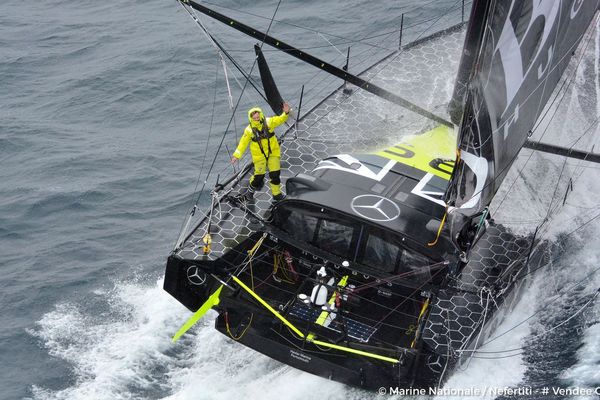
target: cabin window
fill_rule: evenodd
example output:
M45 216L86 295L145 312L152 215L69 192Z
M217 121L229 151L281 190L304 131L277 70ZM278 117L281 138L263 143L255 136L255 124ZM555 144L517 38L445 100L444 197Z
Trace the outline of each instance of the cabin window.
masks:
M401 255L401 268L400 273L406 273L406 279L413 282L423 282L427 281L431 278L430 267L432 261L418 253L404 248Z
M293 236L294 238L311 243L313 242L315 232L318 220L317 218L297 211L290 211L286 221L281 226L282 229Z
M392 273L395 271L396 266L400 249L397 245L377 235L370 234L368 237L366 247L362 259L362 263L371 267L377 270Z
M342 257L348 257L350 245L354 232L354 228L350 226L341 224L327 219L321 219L317 239L317 246L322 249Z
M417 252L404 247L399 237L386 231L370 227L359 226L356 222L336 213L317 208L284 208L277 211L274 221L276 225L296 239L313 245L321 249L353 262L356 254L357 261L361 264L388 275L395 274L406 274L403 280L416 283L422 283L428 281L431 277L430 270L431 260Z

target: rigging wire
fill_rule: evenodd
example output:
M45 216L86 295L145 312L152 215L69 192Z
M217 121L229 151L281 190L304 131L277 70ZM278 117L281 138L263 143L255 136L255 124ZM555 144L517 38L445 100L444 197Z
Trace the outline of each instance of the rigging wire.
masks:
M209 33L207 29L196 14L196 10L184 7L185 9L191 17L202 30L209 41L217 51L222 62L226 77L227 77L226 70L226 66L221 54L224 54L246 79L245 86L248 82L266 102L266 98L262 93L254 81L251 76L251 71L247 74L244 70L222 45L216 39L213 34ZM230 106L233 110L233 106L228 81L226 80L229 96ZM236 81L241 88L243 88L236 79ZM180 0L175 0L182 4ZM243 90L240 96L240 98L243 94Z
M414 27L422 25L424 23L435 19L435 22L419 33L415 41L419 40L434 24L444 17L448 16L451 11L458 9L457 5L459 0L457 0L454 4L444 12L439 15L426 20L403 28L403 32L409 30ZM355 68L371 60L374 55L374 49L368 48L353 56L353 59L359 58L364 54L371 51L371 54L366 55L362 60L357 63L353 63ZM384 69L402 53L402 50L394 49L392 53L385 56L381 61L382 61L393 56L393 58L383 65L380 71ZM382 42L387 41L392 34L399 33L401 30L393 30L393 31L381 34L376 36L385 36ZM328 88L320 86L321 87L320 93ZM315 121L315 124L319 120L325 117L324 116ZM377 76L376 73L371 79L371 80ZM307 129L313 126L313 124L305 129ZM376 65L378 66L382 63L380 62ZM365 73L367 71L363 71L361 74Z
M305 128L306 131L319 122L335 110L336 110L358 91L354 91L346 97L341 100L333 107L317 119L310 125ZM369 80L365 80L367 84L375 78L383 70L392 62L396 60L402 52L398 52L394 55L390 55L389 59L383 65L378 72L375 73ZM415 40L419 40L434 24L446 15L446 13L442 13L435 21L419 34ZM457 0L450 8L450 9L456 6L460 0ZM360 85L356 87L362 88Z
M532 339L537 339L553 331L562 326L574 318L582 312L586 308L597 298L600 293L600 289L598 289L590 298L587 302L582 305L577 311L564 320L557 324L539 333L532 336ZM483 344L482 346L486 345L491 342L508 333L524 323L542 311L545 307L537 311L533 314L513 327L497 336L494 337ZM487 354L495 354L513 352L526 349L526 348L534 346L531 344L523 347L505 350L486 352L488 351L471 350L476 353ZM520 355L522 353L511 355L512 356Z
M522 104L526 103L541 86L546 84L546 82L552 74L552 72L561 65L561 62L568 56L577 49L578 45L582 42L579 39L577 42L572 44L572 45L558 61L557 61L555 66L546 73L546 75L523 101ZM517 112L517 108L512 114L508 115L502 125L497 127L493 133L499 131L507 123L513 119ZM473 149L479 150L491 139L492 135L490 135L487 139L483 141L476 147L473 142L469 146ZM482 105L484 101L483 97L478 105L480 110L483 108ZM473 118L473 119L470 123L471 125L476 123L477 118ZM585 31L580 37L581 40L585 35ZM514 159L514 157L511 161L511 165ZM505 170L501 170L502 173ZM598 17L595 18L598 20ZM480 193L481 191L476 193Z
M556 300L555 298L553 302L578 287L584 282L587 282L590 277L597 272L600 271L600 266L590 272L582 279L574 284L568 289L566 289L563 293L558 295ZM515 282L536 271L559 260L563 256L560 254L550 260L546 263L537 268L532 270L521 276L515 277ZM548 303L539 310L526 319L520 322L516 325L503 333L487 341L484 345L496 339L513 330L524 323L542 310L546 308L549 304ZM589 223L596 219L600 217L600 213L599 213L588 221L578 227L574 230L567 234L564 238L569 236L577 231L581 229ZM595 296L600 292L600 288L599 288Z
M217 61L216 65L215 80L215 86L213 96L213 102L212 107L211 118L209 126L209 132L205 147L200 170L201 172L204 167L205 160L207 154L212 131L216 98L218 76L219 70L219 66ZM196 208L200 199L200 194L195 202L191 203L188 209L191 210L189 216L186 216L182 222L179 232L180 232L180 237L177 241L176 245L180 243L181 237L185 230L187 230L186 223L191 217L195 214ZM196 182L193 193L196 193L201 177L201 173L199 173ZM211 203L211 213L214 206ZM193 201L193 194L190 200Z
M558 260L562 255L558 255L558 256L552 259L548 263L538 266L537 268L531 269L524 274L515 276L513 279L514 282L518 281L528 276L541 269L547 265L553 262ZM561 236L562 240L566 240L570 236L581 229L588 224L596 219L600 217L600 212L594 216L594 217L587 221L582 224L572 231L565 235Z
M498 179L511 166L518 156L520 152L518 152L511 158L510 162L499 171L494 178L484 184L483 188L473 194L471 197L474 197L478 195L491 185L495 183ZM558 67L560 63L573 49L574 44L557 63L548 73L544 79L537 86L532 93L543 84L544 84L554 70ZM478 146L471 146L475 149L481 149L484 144L492 138L492 134L484 141ZM475 124L477 119L478 118L473 118L470 124ZM547 131L545 130L542 135L538 141L539 143ZM581 57L578 62L578 66L583 56L584 52L583 51ZM527 102L531 95L529 95L523 102ZM509 117L505 120L509 121L511 117ZM497 128L498 130L502 128L502 126ZM465 131L467 129L461 129L461 131ZM592 39L589 37L588 42Z
M377 44L367 43L364 40L378 37L389 34L387 33L380 34L370 37L366 36L358 40L323 31L281 20L273 20L277 23L294 27L319 34L322 34L330 36L334 38L343 39L350 43L357 43L389 50L388 49ZM219 7L240 13L240 14L247 15L263 19L268 19L267 17L238 9L236 9L219 4L212 3L204 1L205 4ZM414 7L410 10L406 11L405 13L418 9L437 1L438 0L432 0ZM391 32L392 33L399 33L398 29ZM275 52L279 50L271 50Z
M233 110L227 126L221 138L221 140L213 158L212 162L206 176L206 178L200 191L202 193L206 185L207 180L211 173L214 166L219 153L223 145L226 136L228 132L244 93L248 83L254 86L253 81L252 83L250 77L253 70L256 64L257 60L255 58L247 77L239 97ZM182 2L178 1L182 6L203 29L207 33L210 37L210 35L204 28L197 18L188 9ZM267 30L267 35L272 25L273 19L277 13L280 6L282 0L279 1ZM260 45L261 50L264 43L264 38ZM256 90L260 93L258 89Z
M587 221L583 224L572 231L568 234L566 235L568 236L578 231L591 222L595 220L600 217L600 213L599 213L594 216L594 217Z
M219 69L218 63L216 67L215 80L215 86L213 94L213 98L211 114L208 136L207 138L201 165L200 170L201 172L204 168L205 162L208 151L210 140L212 136L212 132L214 119L217 88ZM201 174L199 174L193 193L196 193L201 178ZM196 206L200 199L200 195L202 192L201 190L195 202Z
M522 352L503 356L491 357L487 357L475 356L475 354L494 354L511 353L523 350L532 345L509 349L494 351L489 351L479 350L480 348L512 331L538 314L562 297L579 287L582 283L587 282L590 277L597 272L600 271L600 267L593 270L582 279L572 285L562 293L558 294L555 299L548 303L525 319L505 331L490 339L477 348L470 350L464 348L456 350L456 353L471 353L470 357L490 359L514 357L522 354ZM541 337L567 323L580 313L591 304L600 293L600 288L598 288L587 302L574 313L565 320L554 326L540 333L533 336L532 338L537 338ZM559 259L563 255L559 255L544 265L545 266ZM499 308L496 303L496 308Z
M592 295L589 300L585 303L574 313L572 313L569 317L555 325L545 330L530 337L530 339L538 339L564 325L581 313L597 298L600 293L600 289L597 289ZM472 350L464 350L461 352L470 352L473 354L495 354L510 353L524 350L530 347L533 347L533 344L511 349L492 351L486 351L474 349ZM501 357L501 358L517 356L523 354L522 352L520 353ZM516 325L504 333L502 335L515 329L520 325ZM540 310L533 314L526 320L521 323L523 323L540 312ZM482 345L483 346L497 338L497 336ZM492 359L497 357L488 357Z
M323 85L322 83L332 77L326 74L311 88L305 89L305 94L307 95L307 99L311 99L316 97L320 95L323 91L332 89L327 85ZM354 64L355 67L363 64L363 63L371 60L373 55L369 55L365 56L361 61L360 58L365 52L373 51L373 49L367 49L353 56L353 60L359 59L360 61ZM309 83L323 71L317 71L307 82L305 85ZM382 43L388 39L390 35L395 32L390 33L386 34L386 37L379 42ZM340 55L338 54L332 61L332 63L338 59L339 59ZM318 92L312 94L312 91L316 88L319 88ZM392 55L389 54L383 58L383 60ZM312 98L308 98L308 92L312 95ZM294 94L296 97L299 91L299 89ZM365 72L364 70L361 74ZM397 50L392 51L396 52Z
M397 50L372 43L364 41L394 34L399 34L402 29L396 29L369 36L365 36L360 39L355 39L326 32L305 26L300 25L280 20L275 20L275 22L285 25L291 26L308 31L329 36L335 38L344 40L346 41L334 44L340 46L350 44L359 44L379 49L391 51ZM206 4L238 12L243 15L248 15L259 18L266 19L269 18L246 11L208 2L203 2ZM405 30L422 25L436 18L438 18L434 16L403 27L404 31ZM404 12L406 14L414 10L422 8L438 0L428 0L430 1L415 6L411 9ZM331 47L327 45L318 45L320 46L297 47L300 50L306 50ZM231 52L247 52L250 50L242 49L230 49ZM445 12L457 10L462 7L455 6ZM264 50L272 52L281 51L277 49ZM465 5L472 3L472 0L465 2Z
M574 81L576 73L583 59L588 46L589 46L592 37L591 34L587 41L576 65L569 79L564 80L561 85L549 106L547 108L545 113L539 118L537 123L532 130L532 133L535 132L552 107L552 106L560 96L560 100L554 110L546 127L542 133L538 142L544 137L548 130L551 122L557 114L559 106L564 100L569 88ZM497 211L504 202L512 189L521 176L521 174L531 159L535 151L532 151L523 166L519 171L516 177L500 202L495 211ZM555 190L555 195L560 182L560 177L558 178ZM545 221L548 218L550 211L550 205L546 216ZM568 159L565 156L565 161ZM554 194L551 202L552 203L554 196ZM563 171L564 169L564 163L563 165Z

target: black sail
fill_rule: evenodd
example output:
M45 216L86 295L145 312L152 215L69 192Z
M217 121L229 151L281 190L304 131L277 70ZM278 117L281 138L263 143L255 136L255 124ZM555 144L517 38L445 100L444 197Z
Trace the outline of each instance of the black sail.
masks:
M255 45L254 47L257 58L257 62L263 86L267 100L271 108L276 115L280 115L283 111L283 100L278 89L264 56L259 46Z
M480 213L489 204L532 129L588 27L594 18L599 6L598 0L572 1L551 1L497 0L478 5L478 16L485 15L485 25L483 30L478 28L482 21L471 20L464 48L469 48L469 41L480 43L476 56L463 57L458 76L470 76L467 84L463 78L456 82L466 88L454 90L458 97L450 104L464 104L458 140L459 153L455 169L445 198L450 207L449 220L454 236L467 217ZM453 113L459 117L461 113L454 109Z

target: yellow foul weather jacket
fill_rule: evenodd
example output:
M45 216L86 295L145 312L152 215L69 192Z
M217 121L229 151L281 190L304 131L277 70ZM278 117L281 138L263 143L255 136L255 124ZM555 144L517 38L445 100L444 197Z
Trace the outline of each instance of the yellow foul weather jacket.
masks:
M248 110L248 118L250 123L245 129L239 144L233 155L235 158L240 159L250 143L250 151L254 162L263 161L271 156L276 157L280 157L280 147L274 132L275 128L286 122L288 118L288 114L284 113L278 116L274 116L266 119L261 109L257 107ZM260 114L260 121L254 121L251 116L257 110Z

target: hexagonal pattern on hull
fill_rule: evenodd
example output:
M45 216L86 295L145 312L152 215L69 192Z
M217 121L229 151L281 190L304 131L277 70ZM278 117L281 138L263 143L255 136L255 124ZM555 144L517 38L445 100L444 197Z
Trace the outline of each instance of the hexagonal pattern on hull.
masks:
M303 117L297 124L286 131L281 145L282 187L289 176L312 171L322 158L343 153L362 153L373 152L397 143L406 135L418 134L434 127L436 123L367 92L354 87L351 95L344 94L341 87ZM422 107L443 116L447 115L445 107L452 93L454 79L464 38L464 29L455 29L447 34L427 40L388 57L360 75L365 79L396 93ZM272 199L267 182L263 189L255 193L253 200L232 201L230 197L222 197L212 210L211 226L212 246L210 254L204 255L202 239L208 230L208 216L200 224L176 253L180 258L211 261L220 257L233 245L241 243L261 224L245 211L249 211L262 218L268 217ZM249 173L232 188L232 195L239 195L248 185Z

